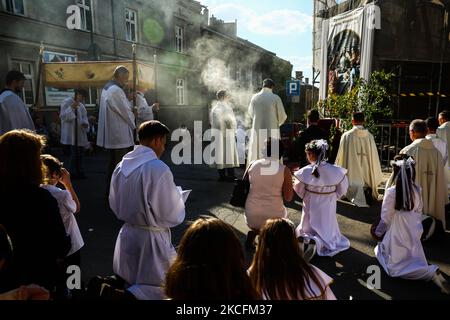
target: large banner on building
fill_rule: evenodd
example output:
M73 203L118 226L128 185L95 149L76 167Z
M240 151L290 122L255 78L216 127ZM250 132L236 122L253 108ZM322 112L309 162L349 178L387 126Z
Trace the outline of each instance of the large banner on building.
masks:
M329 95L340 95L344 94L352 89L360 77L366 79L370 79L373 49L373 30L372 26L369 22L373 9L372 5L368 5L339 15L324 21L322 32L322 57L321 88L320 93L321 99L325 99Z

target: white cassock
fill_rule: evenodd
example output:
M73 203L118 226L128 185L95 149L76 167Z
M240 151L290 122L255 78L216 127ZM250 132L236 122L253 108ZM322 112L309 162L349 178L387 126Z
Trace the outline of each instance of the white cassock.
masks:
M436 149L438 149L442 156L446 167L448 159L448 154L447 145L445 141L440 138L438 138L436 134L428 134L426 137L426 139L431 140Z
M67 98L63 103L60 108L61 128L61 144L66 145L75 146L75 122L76 116L75 112L72 107L74 100L73 98ZM89 122L86 109L84 105L80 103L77 110L78 120L78 147L89 147L89 142L87 136L88 128L84 128L82 124L89 126Z
M386 190L382 207L380 223L375 231L378 236L385 234L381 243L379 243L375 249L375 254L379 262L389 276L415 280L431 280L438 269L438 266L432 265L428 265L421 242L421 237L423 232L422 219L422 214L423 204L420 192L420 187L416 186L414 193L414 207L412 211L399 211L395 210L396 196L396 189L395 186Z
M137 112L137 129L143 123L149 121L154 120L154 118L153 107L148 105L148 103L145 97L142 93L138 92L136 96Z
M353 129L347 132L342 136L339 149L335 163L339 166L348 170L349 187L346 196L350 200L358 207L368 207L364 192L364 187L370 187L372 190L372 197L378 200L378 186L382 183L383 177L378 152L373 135L361 126L355 126Z
M115 248L113 266L114 272L126 281L130 286L129 290L135 293L143 300L159 300L164 298L162 287L166 273L176 253L171 241L171 228L181 224L185 217L185 207L183 195L175 185L173 176L168 166L158 159L154 151L150 148L143 146L136 146L134 151L127 154L114 172L112 177L109 201L111 208L119 220L125 223L118 236Z
M437 137L438 137L446 142L447 146L447 151L449 155L450 153L450 122L446 122L446 123L439 127L437 131ZM450 195L450 159L448 156L446 166L446 172L447 184L449 192L448 192Z
M17 94L10 90L6 90L0 94L0 136L10 131L18 129L27 129L35 131L35 127L27 107L22 100Z
M215 152L213 164L217 169L235 168L240 166L236 142L236 138L237 122L233 110L229 104L225 102L219 101L213 108L211 111L211 128L217 130L218 135L213 142L215 146Z
M424 139L417 139L410 145L404 148L399 154L406 154L414 158L416 163L416 183L422 188L423 213L431 216L442 222L444 227L446 226L445 217L445 207L448 201L443 159L441 154L434 146L431 140ZM393 175L387 183L387 189L393 184Z
M134 129L136 128L135 121L135 117L132 111L131 105L122 89L115 82L110 82L104 88L101 95L98 128L97 141L97 145L106 149L125 149L134 146Z
M281 139L280 126L285 123L287 117L281 98L277 95L273 93L271 89L263 88L261 92L252 97L248 111L248 115L252 122L252 128L250 136L249 147L248 152L247 167L253 162L263 158L263 151L265 148L265 141L270 137L274 139Z
M342 251L347 250L350 246L350 242L346 237L341 234L337 220L336 212L337 200L347 192L348 184L348 180L346 175L347 171L340 167L323 162L318 169L321 178L316 178L312 175L313 169L313 165L309 165L296 172L295 177L300 181L293 187L296 192L303 201L303 212L300 224L296 230L296 235L315 240L318 255L331 257Z

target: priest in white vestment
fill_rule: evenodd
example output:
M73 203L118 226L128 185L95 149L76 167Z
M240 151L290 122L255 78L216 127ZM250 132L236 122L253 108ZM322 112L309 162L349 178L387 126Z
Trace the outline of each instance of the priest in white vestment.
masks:
M89 143L87 135L89 126L89 121L86 109L84 103L87 93L85 90L75 90L75 95L64 100L60 108L61 130L61 144L70 147L70 152L69 171L72 176L81 178L84 177L83 162L83 152L89 147Z
M143 123L148 121L155 120L155 117L154 112L158 112L159 108L159 103L155 103L151 106L150 107L148 103L143 92L144 90L143 88L139 88L139 85L138 88L136 95L137 115L137 123L136 128L140 128L138 127Z
M122 159L125 154L132 150L135 143L134 132L136 128L135 117L131 105L123 88L127 84L130 74L127 68L120 66L114 71L114 79L106 84L101 95L97 139L97 145L108 150L109 156L107 171L107 179L108 191L110 182L111 176L116 166Z
M364 189L369 187L371 191L370 195L374 200L378 200L378 187L381 183L383 179L379 157L375 141L373 135L363 127L365 121L363 113L359 112L353 115L353 122L354 128L348 132L344 133L341 140L339 149L335 164L348 170L349 187L346 196L353 203L359 207L369 207L366 200Z
M294 188L299 197L303 199L303 212L301 221L296 231L296 235L301 238L315 241L317 249L318 256L334 256L339 253L350 248L350 242L346 237L341 234L338 223L336 210L337 206L337 200L347 192L348 185L347 170L337 166L329 164L325 161L325 155L328 148L327 142L323 140L315 140L306 145L307 153L307 159L311 164L296 172L295 176L298 180Z
M422 188L423 210L424 215L429 215L442 222L444 229L446 227L445 212L445 207L448 202L445 174L444 171L444 161L440 152L434 146L432 141L425 139L427 132L427 127L425 121L421 120L414 120L410 126L410 137L413 142L402 150L399 154L405 154L413 157L415 161L416 177L416 183ZM392 175L386 187L389 188L393 183L393 177Z
M441 139L446 142L447 146L447 151L450 156L450 112L448 111L444 111L439 114L439 122L440 126L437 130L437 136ZM447 184L450 195L450 158L447 158L446 169Z
M426 134L426 139L431 140L436 149L438 149L442 156L445 164L447 167L448 157L447 142L438 137L436 133L439 127L439 124L438 119L431 117L426 120L426 121L428 132L427 136Z
M7 86L0 93L0 136L10 131L18 129L27 129L35 131L35 126L30 115L28 108L22 99L18 94L22 92L26 79L22 73L18 71L11 71L7 73L5 81Z
M248 116L252 122L248 152L247 167L249 167L251 163L259 159L262 159L264 155L263 153L266 141L270 138L278 140L281 140L280 126L284 124L287 119L287 117L281 98L272 92L275 87L275 83L270 79L266 79L264 81L262 91L255 95L251 100L248 111Z
M181 224L185 218L185 201L188 197L180 188L175 185L173 176L169 168L160 158L165 150L166 140L170 130L158 121L151 121L143 124L139 130L140 145L135 147L135 150L127 154L114 172L112 179L109 200L110 205L117 218L125 223L118 236L115 249L113 267L115 273L126 281L128 290L141 300L159 300L164 298L162 287L166 272L176 254L171 239L171 228Z
M235 181L235 168L240 166L236 140L237 122L234 112L229 102L229 94L224 90L217 91L217 102L211 111L211 124L212 130L215 130L217 134L213 134L215 140L212 142L216 145L215 153L212 160L212 165L219 171L220 181L230 180Z

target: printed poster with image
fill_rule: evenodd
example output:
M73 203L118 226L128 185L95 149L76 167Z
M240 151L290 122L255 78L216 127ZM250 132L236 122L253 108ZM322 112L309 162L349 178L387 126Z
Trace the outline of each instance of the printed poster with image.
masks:
M321 53L320 98L322 100L326 99L329 95L342 95L352 90L359 79L369 80L372 70L375 29L373 22L379 12L379 8L375 5L369 4L348 12L340 14L327 20L322 21Z
M360 76L361 60L361 51L364 17L364 7L345 14L340 15L334 18L330 19L328 42L328 78L328 95L336 94L341 95L347 93L353 88Z

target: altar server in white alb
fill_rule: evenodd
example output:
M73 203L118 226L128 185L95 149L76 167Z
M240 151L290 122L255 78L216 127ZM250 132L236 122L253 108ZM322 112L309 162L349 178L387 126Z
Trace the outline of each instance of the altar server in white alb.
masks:
M328 164L325 159L328 146L326 140L314 140L306 146L307 159L311 164L296 172L295 176L298 180L294 187L295 192L304 200L303 213L300 225L297 227L296 234L300 240L307 243L312 239L316 244L316 248L318 256L333 256L342 251L347 250L350 246L350 241L341 234L338 223L336 214L337 200L347 192L348 185L347 170L335 165Z
M395 185L386 190L382 207L380 224L371 232L380 243L375 249L376 258L389 276L415 280L431 280L439 286L443 293L450 294L450 287L438 270L438 266L428 264L421 242L421 237L423 232L422 219L423 204L420 186L415 183L415 164L414 159L407 155L398 155L393 162Z
M18 94L23 90L26 79L22 73L18 71L11 71L7 73L5 80L6 84L6 88L0 91L0 136L10 131L17 129L27 129L35 131L35 127L27 107Z
M149 121L155 120L155 112L159 112L159 103L155 103L151 106L150 107L148 103L144 93L146 89L138 85L137 88L136 96L137 112L137 126L135 127L139 128L142 123Z
M438 137L436 133L439 127L439 124L438 119L431 117L425 121L427 126L428 132L427 136L426 134L426 139L432 141L432 142L435 147L441 154L444 161L445 166L447 166L448 158L447 142Z
M437 130L437 137L445 141L447 145L447 151L449 156L450 154L450 111L444 111L439 114L438 122L439 121L440 126ZM449 193L450 195L450 157L447 158L446 169L446 174L447 182Z
M157 121L150 121L141 125L138 132L140 143L134 150L125 156L114 172L112 179L109 200L110 205L117 218L125 223L118 236L115 249L113 266L114 272L126 281L128 290L137 298L141 300L155 300L164 299L161 287L165 278L165 274L176 253L171 241L171 233L170 229L182 223L185 217L185 201L183 191L175 185L173 176L169 168L160 158L165 150L167 136L170 132L166 126Z
M226 90L221 90L216 93L217 101L211 111L211 128L216 131L214 143L215 143L216 147L212 165L217 168L219 175L219 180L224 181L229 180L233 181L236 179L234 170L240 166L236 140L237 121L233 110L229 102L229 96Z
M125 154L132 150L134 143L135 117L130 103L123 89L126 85L128 81L130 73L126 67L118 66L114 73L114 79L106 84L101 95L99 117L97 139L97 145L109 151L109 156L107 173L108 185L108 190L112 173L117 165L122 159Z
M378 199L378 186L382 183L383 177L379 157L375 141L373 136L368 130L364 128L365 117L362 112L358 112L353 115L353 129L347 132L342 136L338 153L335 164L348 170L349 187L346 196L353 203L359 207L368 207L364 190L366 189L370 192L369 196L376 200Z
M87 134L89 126L89 121L86 109L84 103L87 93L85 90L76 89L73 97L66 98L60 107L61 129L61 144L65 145L70 147L70 153L69 170L73 178L84 178L83 161L83 153L89 146Z
M274 81L270 79L264 79L262 91L257 94L252 98L248 111L248 116L252 122L252 127L250 137L248 153L247 166L248 167L255 161L263 158L264 156L263 152L265 147L265 142L269 138L276 140L281 140L280 126L284 124L287 118L286 113L281 98L273 92L275 85Z

